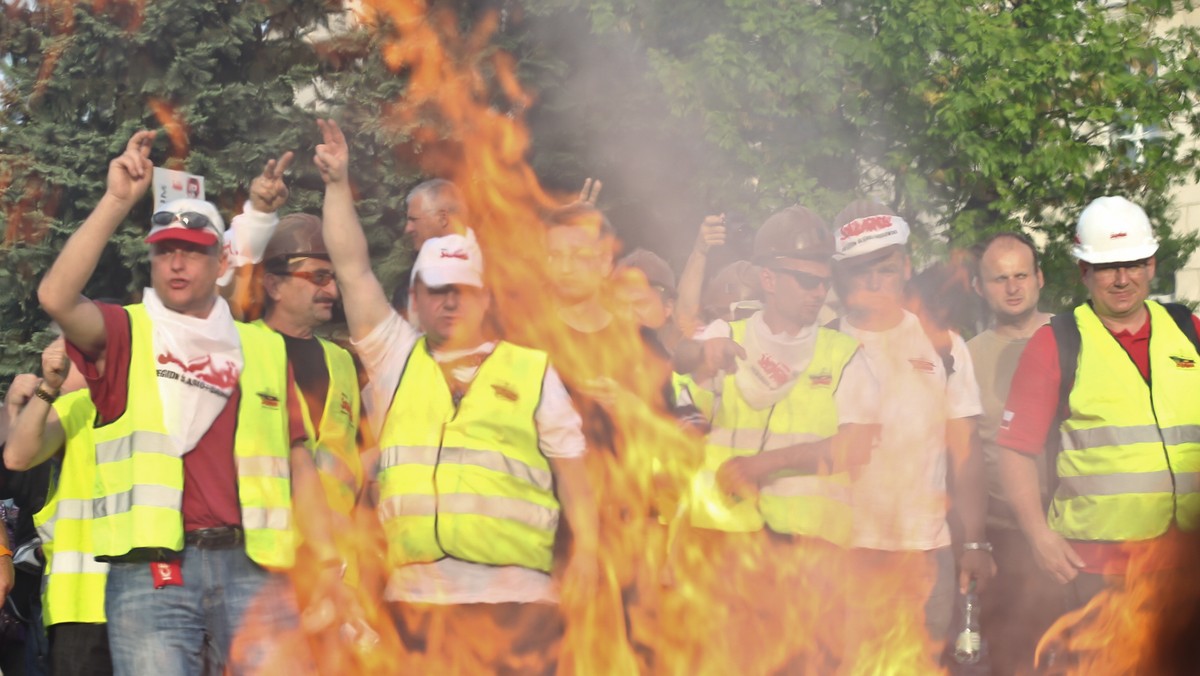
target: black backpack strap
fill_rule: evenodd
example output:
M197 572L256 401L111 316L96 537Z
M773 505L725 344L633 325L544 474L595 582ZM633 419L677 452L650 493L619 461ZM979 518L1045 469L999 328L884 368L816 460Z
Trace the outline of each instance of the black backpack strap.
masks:
M1050 318L1050 325L1055 339L1058 355L1060 380L1059 385L1058 407L1050 427L1045 449L1047 475L1047 491L1043 497L1044 503L1048 506L1057 488L1058 478L1056 469L1057 457L1062 448L1060 426L1069 413L1068 401L1073 384L1081 346L1081 336L1076 320L1073 308Z
M1176 303L1163 303L1162 305L1175 322L1178 327L1190 341L1200 354L1200 336L1198 336L1193 318L1193 313L1191 309L1185 305Z

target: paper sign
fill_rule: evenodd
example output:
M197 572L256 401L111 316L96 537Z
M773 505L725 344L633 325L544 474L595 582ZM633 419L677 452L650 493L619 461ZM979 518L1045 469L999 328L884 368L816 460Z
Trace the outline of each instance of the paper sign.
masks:
M186 172L155 167L153 171L152 186L154 197L154 206L156 210L167 202L177 199L188 198L204 200L204 176L190 174Z

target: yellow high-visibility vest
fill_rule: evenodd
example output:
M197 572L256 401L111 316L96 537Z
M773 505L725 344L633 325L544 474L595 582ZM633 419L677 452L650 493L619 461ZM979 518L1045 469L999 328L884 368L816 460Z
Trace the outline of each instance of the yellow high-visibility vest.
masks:
M701 388L689 388L695 402L712 419L712 429L706 442L704 464L692 483L691 524L697 527L732 532L754 532L766 525L777 532L819 537L836 544L848 544L852 525L848 473L806 474L791 472L775 475L761 489L758 502L728 496L716 486L715 477L720 466L733 457L755 455L763 451L830 438L837 433L839 418L834 396L844 369L859 347L856 339L841 333L819 326L811 361L784 399L764 410L754 410L741 398L733 375L724 378L720 400ZM745 320L730 322L734 342L743 342L747 328Z
M1082 338L1074 384L1068 399L1069 414L1060 427L1062 447L1056 462L1059 483L1049 510L1049 526L1070 540L1125 541L1149 539L1164 534L1173 522L1185 530L1194 530L1200 520L1200 382L1200 355L1162 306L1148 300L1151 334L1149 347L1150 385L1144 380L1133 361L1087 303L1073 311Z
M182 519L183 459L165 428L152 338L153 324L142 305L127 306L131 333L131 354L128 381L129 403L120 417L93 430L96 449L96 490L93 505L93 542L97 556L118 557L140 548L160 548L180 552L185 544ZM244 365L238 384L240 399L233 452L236 465L240 506L248 557L267 568L289 568L294 561L297 536L293 528L290 471L290 445L287 409L287 360L282 338L275 332L248 324L237 323Z
M363 471L357 441L357 433L360 422L361 398L356 368L349 351L327 340L318 338L323 351L329 382L319 430L315 428L307 400L297 386L295 393L300 403L307 437L306 444L312 454L329 506L340 513L349 514L352 510L363 481ZM253 323L271 329L260 319Z
M380 434L380 503L378 508L388 543L389 563L394 566L439 560L446 557L492 565L515 565L549 572L560 511L550 465L539 449L535 416L548 363L546 353L501 342L484 361L457 407L444 377L422 338L411 352Z
M42 542L42 549L46 560L42 586L43 619L46 626L62 623L106 623L104 604L108 564L94 560L92 544L91 522L94 487L95 453L91 430L97 413L88 390L84 389L62 395L53 404L62 426L65 438L65 449L57 479L51 487L46 504L32 517Z

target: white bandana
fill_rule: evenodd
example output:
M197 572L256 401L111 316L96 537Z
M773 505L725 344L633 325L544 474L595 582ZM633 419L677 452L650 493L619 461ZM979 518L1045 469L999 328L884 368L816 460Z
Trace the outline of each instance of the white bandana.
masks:
M244 363L237 329L226 300L218 297L207 318L196 318L167 309L151 287L144 290L143 303L153 324L153 347L166 431L174 441L180 456L192 450L226 405L236 386Z
M773 334L766 324L761 310L746 320L746 330L742 345L748 356L734 375L734 380L745 403L755 410L762 410L781 401L789 394L798 377L805 371L811 361L818 329L815 324L801 329L794 337L785 333Z

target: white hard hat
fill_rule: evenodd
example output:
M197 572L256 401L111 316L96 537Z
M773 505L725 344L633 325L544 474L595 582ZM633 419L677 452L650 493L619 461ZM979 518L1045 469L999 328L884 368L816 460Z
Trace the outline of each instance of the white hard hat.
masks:
M1075 244L1072 250L1073 257L1086 262L1096 264L1136 261L1148 258L1158 250L1158 243L1147 216L1141 207L1120 196L1106 196L1095 199L1081 213L1076 229Z

